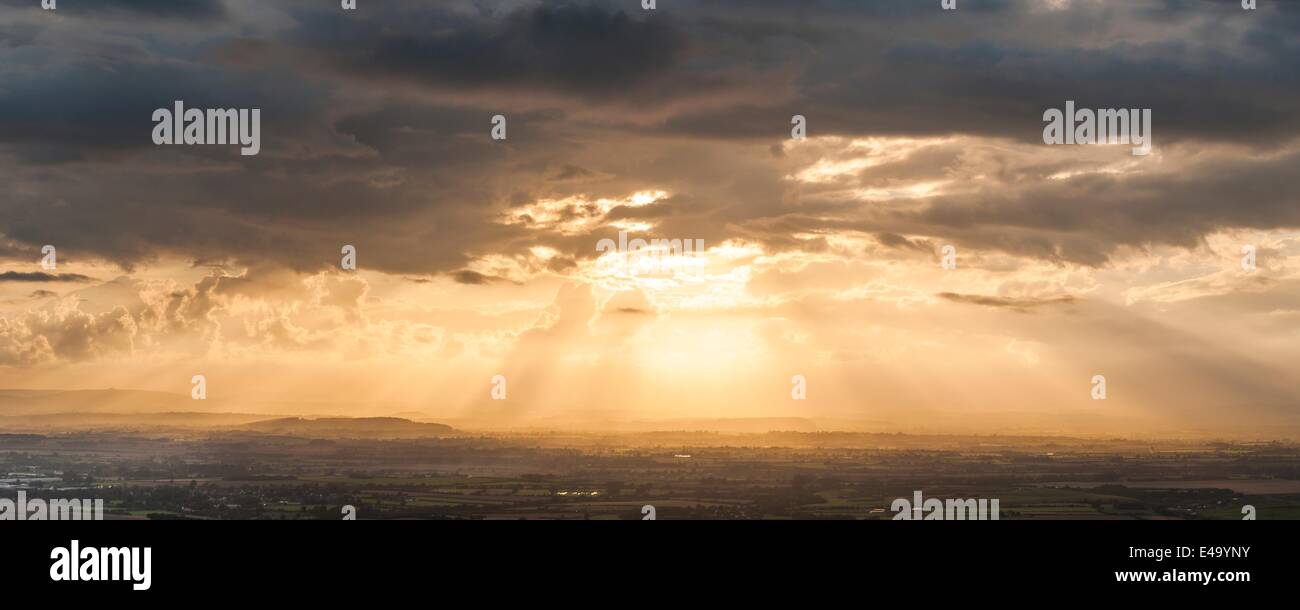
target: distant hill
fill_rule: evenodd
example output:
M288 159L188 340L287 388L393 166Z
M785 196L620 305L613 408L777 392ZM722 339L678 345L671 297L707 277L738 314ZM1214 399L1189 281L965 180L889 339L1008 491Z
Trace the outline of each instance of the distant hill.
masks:
M194 401L187 395L150 391L106 389L100 390L24 390L0 389L0 416L11 415L43 415L67 413L108 413L129 414L208 411L214 407L213 401Z
M630 425L636 429L649 430L703 430L729 433L748 434L774 432L813 432L820 429L813 420L795 417L743 417L741 418L723 418L707 419L701 418L669 419L645 422L646 421L631 422Z
M239 430L281 435L344 438L350 437L369 438L420 438L444 436L455 432L454 428L443 424L414 422L406 419L389 417L343 418L326 418L310 419L292 417L259 421L235 427Z
M814 420L800 417L683 418L648 420L632 420L619 418L608 414L587 414L583 413L528 420L520 420L505 418L496 421L486 418L479 418L454 422L472 429L544 429L594 432L598 431L635 433L643 432L680 431L690 432L701 431L735 434L760 434L770 432L815 432L822 429Z
M386 416L412 411L410 405L375 403L360 404L348 401L326 402L292 401L273 401L257 398L234 398L212 395L205 400L193 400L187 390L178 393L108 388L91 390L38 390L0 389L0 416L103 413L108 414L207 413L261 413L261 419L281 417L287 415L304 415L328 417Z
M143 413L137 414L102 413L82 413L71 412L28 415L0 415L0 432L13 431L71 431L96 430L195 430L219 426L233 426L265 420L267 414L183 412Z
M453 427L437 423L423 423L395 417L324 417L311 419L285 416L289 414L308 414L312 411L267 409L287 406L291 403L254 405L214 400L194 400L187 394L134 390L105 389L101 390L28 390L0 389L0 432L67 431L103 429L149 431L182 430L196 431L207 430L241 431L283 435L337 438L422 438L442 436L454 433ZM259 413L235 412L227 406L250 407ZM335 409L347 408L346 404L330 405Z

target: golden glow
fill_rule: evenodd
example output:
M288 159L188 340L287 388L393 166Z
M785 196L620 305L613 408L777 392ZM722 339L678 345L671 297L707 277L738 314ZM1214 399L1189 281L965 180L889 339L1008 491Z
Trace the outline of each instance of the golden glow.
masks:
M495 218L522 246L509 252L475 252L458 268L478 275L413 277L369 271L299 273L281 268L202 266L168 258L125 272L104 261L72 261L58 271L88 276L89 281L0 284L0 343L29 346L23 361L0 366L0 386L42 387L75 378L80 387L132 387L184 393L196 371L208 375L215 392L237 385L239 399L325 404L345 400L347 414L393 413L390 403L428 416L471 417L491 408L487 381L499 373L510 379L512 416L544 418L577 411L611 409L628 418L786 416L874 418L901 426L927 412L1038 411L1051 396L1053 412L1148 416L1158 394L1175 381L1188 385L1185 400L1236 400L1227 389L1151 355L1153 345L1207 345L1234 367L1259 372L1295 359L1300 315L1277 291L1300 281L1300 232L1264 231L1211 235L1203 248L1132 248L1102 267L1067 264L956 242L959 269L943 270L938 257L946 236L906 231L887 235L857 227L849 213L864 209L897 215L1049 166L1043 177L1062 182L1087 174L1150 171L1098 148L1073 166L1037 149L959 138L854 140L818 137L785 148L792 178L811 192L780 239L670 235L655 219L609 218L614 209L673 204L669 189L632 190L618 198L577 195L538 199ZM907 178L859 180L861 173L912 162L920 152L948 161L940 167L906 167ZM1206 302L1234 308L1241 295L1272 296L1276 301L1267 312L1220 316ZM1125 388L1101 405L1089 400L1088 379L1102 367ZM698 227L704 235L761 233L711 219L664 225ZM1267 263L1253 275L1236 268L1241 243L1257 244ZM597 239L617 240L619 230L650 243L638 252L597 250ZM788 380L797 373L809 378L809 400L791 402ZM703 250L688 255L656 240L703 241ZM1251 350L1226 350L1244 337L1253 337Z
M535 202L510 211L502 219L502 224L521 225L540 230L553 230L566 235L580 234L604 225L603 217L617 207L641 207L649 205L668 197L668 193L661 191L639 191L621 199L599 198L592 199L579 195L556 199L540 199ZM651 227L650 223L625 223L625 230L645 230Z

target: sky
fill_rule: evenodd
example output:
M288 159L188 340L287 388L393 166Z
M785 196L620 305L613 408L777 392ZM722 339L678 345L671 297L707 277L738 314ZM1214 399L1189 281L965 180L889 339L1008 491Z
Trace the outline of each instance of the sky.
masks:
M0 0L0 338L0 388L132 388L189 394L194 374L205 376L207 396L240 405L258 402L399 406L435 415L516 421L797 416L900 429L982 419L1016 431L1050 420L1057 430L1169 431L1247 427L1262 432L1300 421L1300 39L1300 3L1263 0L1251 11L1230 0L961 0L953 11L934 0L660 0L648 11L636 0L546 2L518 0L358 1L357 11L319 0L62 0L49 12L36 0ZM260 109L260 153L248 156L232 145L156 145L152 115L179 100L188 108ZM1151 109L1151 153L1137 157L1127 144L1047 145L1044 112L1069 102L1083 109ZM703 252L623 251L629 240L684 240ZM354 247L356 269L343 269L343 246ZM55 267L42 266L46 244L56 247ZM493 139L496 115L505 118L505 139Z

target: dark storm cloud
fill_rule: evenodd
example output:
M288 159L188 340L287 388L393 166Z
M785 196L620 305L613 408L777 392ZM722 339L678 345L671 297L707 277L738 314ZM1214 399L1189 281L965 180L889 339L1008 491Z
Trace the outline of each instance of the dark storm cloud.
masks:
M1195 164L1176 173L1155 173L1118 177L1103 174L1066 180L1042 180L1021 188L1008 188L1001 192L937 198L920 211L880 216L867 222L904 230L908 229L946 236L963 245L1003 250L1032 257L1102 266L1117 246L1157 244L1196 247L1205 235L1225 227L1260 229L1300 226L1300 181L1295 178L1295 169L1300 166L1300 152L1264 159L1229 158Z
M229 72L210 66L147 62L123 62L107 66L95 60L55 66L24 77L22 86L0 89L0 143L27 161L48 163L85 160L93 155L152 147L153 111L159 108L172 108L175 100L184 101L186 108L260 108L267 123L277 126L266 135L288 131L319 108L325 92L316 85L299 81L291 75ZM204 153L212 150L190 148L185 153Z
M1270 3L1249 15L1230 2L1157 0L1117 3L1074 2L1061 11L1027 0L962 2L959 11L941 11L935 2L841 0L666 3L651 13L632 1L379 3L348 13L332 2L291 1L251 5L210 1L63 2L59 15L77 18L85 10L183 19L193 36L176 36L176 19L123 19L113 33L56 25L35 10L0 14L0 153L0 173L11 188L0 195L0 236L26 245L4 253L46 243L129 266L162 255L316 269L336 265L341 244L356 245L367 268L416 275L460 272L478 255L522 256L537 244L559 249L556 269L595 255L594 241L617 232L606 224L577 235L499 222L504 211L543 198L574 196L621 198L636 190L663 188L674 196L649 207L618 207L598 220L647 219L664 235L702 238L711 244L742 236L775 249L822 250L825 239L793 239L793 232L863 230L893 248L928 249L928 237L1051 260L1101 265L1122 245L1196 245L1216 229L1300 227L1295 153L1284 150L1299 135L1300 3ZM805 114L813 137L968 134L1041 143L1042 111L1070 99L1085 107L1151 107L1156 147L1244 145L1253 156L1212 155L1185 170L1047 180L1048 173L1005 175L997 189L923 199L915 209L885 209L832 199L785 179L795 168L785 150L792 114ZM263 154L240 158L232 147L153 147L150 114L180 98L191 107L262 107ZM957 162L964 150L940 150L861 171L861 188L906 183ZM490 116L509 116L509 141L489 140ZM263 21L282 12L288 17L272 28ZM6 8L35 4L0 0Z
M222 17L227 12L222 0L57 0L57 14L61 17L97 17L106 14L114 14L179 19L209 19ZM0 0L0 6L40 10L40 0Z
M678 59L686 40L668 19L648 19L596 4L559 2L516 11L502 17L477 15L471 17L427 7L397 7L376 19L360 18L339 12L313 14L299 32L302 44L324 57L326 63L356 78L403 81L441 88L529 90L551 90L583 96L601 97L627 94L629 89L668 71Z
M1180 139L1216 140L1275 145L1300 135L1300 121L1293 109L1300 105L1300 88L1294 84L1300 71L1300 4L1277 5L1257 19L1223 3L1144 11L1141 2L1108 7L1106 12L1092 15L1087 7L1047 14L1024 7L998 11L997 19L963 21L961 29L945 30L939 11L928 11L925 20L868 23L846 32L827 24L828 42L792 51L791 60L806 64L793 96L752 100L729 107L711 108L672 116L666 127L679 133L732 138L771 138L794 112L808 116L810 135L939 135L961 133L1041 142L1043 110L1062 107L1068 98L1080 108L1151 108L1156 116L1156 132L1164 143ZM1091 41L1084 23L1102 32L1124 26L1139 34L1180 16L1184 19L1249 19L1241 34L1220 27L1215 35L1232 37L1226 46L1209 44L1200 27L1186 26L1184 36L1165 39ZM1040 32L1040 37L1026 38L1017 30Z
M335 122L333 129L380 154L387 163L411 167L442 166L449 164L462 164L481 167L504 160L506 146L485 137L491 127L491 118L495 113L490 110L448 106L405 106L384 107L342 117ZM537 132L538 117L512 114L507 122L509 139L524 143L535 142L544 135Z

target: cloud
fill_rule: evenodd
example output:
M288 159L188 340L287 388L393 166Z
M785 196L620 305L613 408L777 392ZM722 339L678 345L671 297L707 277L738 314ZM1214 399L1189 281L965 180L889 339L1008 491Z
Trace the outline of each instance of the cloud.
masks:
M888 2L813 2L793 18L788 7L773 2L719 2L648 12L617 2L506 3L493 6L450 0L435 6L398 4L356 14L306 2L285 3L272 32L249 6L217 2L108 2L96 8L180 17L204 24L187 39L161 41L164 26L141 20L109 42L90 29L54 27L36 10L1 19L0 122L0 172L23 187L0 197L0 233L29 246L52 234L94 256L131 268L161 255L275 264L310 274L332 265L336 248L363 235L384 235L361 250L369 268L414 275L452 273L485 256L522 257L532 246L554 247L567 260L590 259L592 237L613 232L617 221L646 220L659 230L708 240L752 239L774 250L813 246L790 238L790 231L861 230L899 247L933 241L1075 264L1104 265L1119 248L1162 244L1196 247L1205 234L1233 227L1277 229L1297 226L1294 181L1286 178L1297 156L1297 42L1287 34L1300 24L1300 7L1274 4L1246 17L1215 3L1186 2L1151 8L1077 2L1046 11L1040 2L1010 0L965 7L961 29L939 10ZM1070 98L1088 107L1153 107L1157 158L1123 175L1077 174L1104 163L1095 151L1048 153L1052 166L1021 155L1041 150L1041 112ZM264 112L266 146L256 158L219 147L154 147L149 140L151 111L179 99L194 107L258 107ZM612 210L584 235L497 222L503 209L544 199L618 197L648 188L670 190L674 198L655 205ZM817 145L834 138L888 140L887 161L843 174L848 184L793 184L784 178L831 160L854 162L855 151ZM768 152L788 139L789 117L797 112L809 117L812 142ZM982 188L908 191L924 180L947 181L979 175ZM502 143L487 139L490 116L508 114L510 138ZM919 205L901 209L871 208L863 202L902 195ZM1208 26L1223 30L1215 40L1193 35ZM951 140L909 150L914 139Z
M115 15L133 17L147 17L171 19L206 20L223 17L226 13L223 0L96 0L85 2L64 0L58 7L58 16L68 18L101 18L105 15ZM24 0L0 0L0 4L17 8L39 9L39 0L35 3Z
M1014 298L995 296L961 294L946 292L937 294L940 298L954 302L963 303L999 308L1006 308L1021 312L1026 312L1034 308L1053 305L1072 304L1078 300L1074 295L1066 295L1048 298Z
M116 355L130 356L133 351L137 328L134 318L122 307L98 314L85 313L76 308L76 302L61 301L50 307L30 312L18 319L0 318L0 365L27 366L49 363L59 360L76 361Z
M381 9L344 12L328 1L71 2L50 16L26 0L1 0L0 32L0 258L29 265L43 244L56 244L70 274L4 273L0 286L0 364L50 372L70 364L113 378L113 369L195 360L268 371L245 374L266 381L298 365L293 391L344 384L349 366L389 371L402 391L470 405L487 399L476 381L504 371L514 392L600 406L652 396L681 408L787 409L789 369L809 370L822 409L858 409L865 386L877 405L987 407L1041 403L1087 409L1056 389L1109 367L1121 409L1164 401L1200 414L1234 401L1286 406L1294 376L1269 367L1296 359L1295 231L1300 228L1300 158L1299 3L1269 3L1250 15L1225 2L1185 0L1135 3L992 0L964 4L957 19L927 2L840 0L728 0L664 3L653 13L621 0L385 3ZM1152 107L1155 144L1151 157L1135 158L1123 146L1047 147L1041 143L1042 111L1068 101L1087 107ZM231 146L153 146L150 113L181 98L190 107L261 108L263 152L244 158ZM679 277L611 277L596 267L597 243L622 231L635 237L704 240L701 268ZM1260 244L1260 276L1243 277L1234 255L1242 244ZM339 272L341 246L357 247L358 271ZM953 244L959 268L942 270L935 252ZM488 137L494 114L508 116L508 139ZM789 138L794 113L808 117L808 139ZM35 291L43 281L71 291Z
M94 278L80 274L68 273L53 274L42 272L25 272L7 271L0 274L0 282L86 282L93 281Z
M471 270L462 270L452 274L453 279L458 283L472 285L481 285L500 280L500 278L493 277Z
M385 19L360 18L337 12L329 16L316 15L300 33L305 46L323 57L325 62L353 78L370 81L395 80L437 88L549 91L589 98L633 96L648 82L668 73L678 60L685 41L668 19L652 19L597 3L560 2L527 7L497 15L471 15L436 9L414 10L391 7Z

